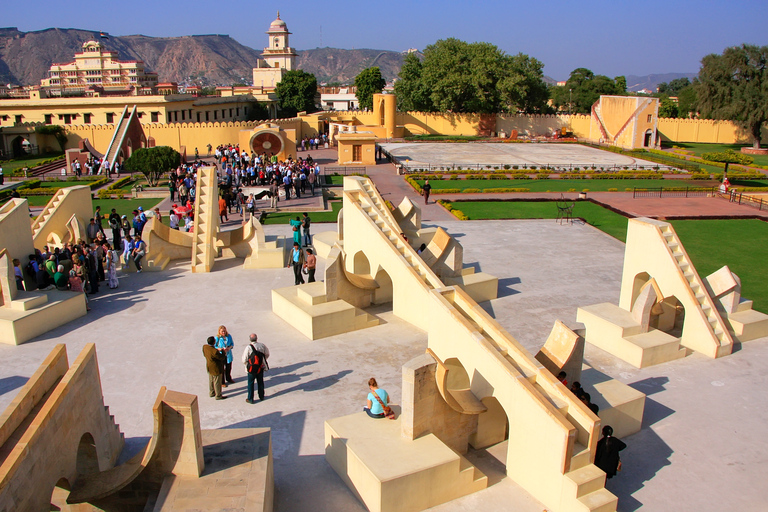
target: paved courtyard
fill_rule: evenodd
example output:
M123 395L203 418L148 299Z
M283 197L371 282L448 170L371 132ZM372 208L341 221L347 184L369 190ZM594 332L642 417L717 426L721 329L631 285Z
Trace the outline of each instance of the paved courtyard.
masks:
M293 284L291 269L242 270L240 260L222 260L210 274L191 274L188 263L179 263L164 272L121 276L119 290L105 288L91 300L93 310L86 316L19 347L0 345L0 407L6 407L56 343L67 343L70 363L87 342L96 342L105 402L126 436L126 457L139 449L152 433L152 406L160 386L198 395L202 428L270 427L272 431L277 511L360 511L364 509L324 460L323 421L360 410L365 399L367 378L375 376L397 404L401 398L401 364L425 352L427 334L396 318L386 306L371 310L383 320L381 326L311 342L271 313L271 289ZM764 441L768 414L768 339L751 342L729 357L712 361L696 354L682 360L639 371L588 345L585 359L596 368L648 394L643 431L625 439L629 446L622 455L625 469L607 487L619 496L619 510L740 511L763 511L768 500L768 445ZM499 298L483 306L530 351L537 352L558 317L574 328L577 306L618 300L623 251L621 243L587 225L560 226L553 221L448 221L440 223L463 244L465 262L500 277ZM540 512L544 508L503 475L505 449L472 452L468 457L489 475L489 489L435 508L440 511L497 510ZM224 391L232 398L220 402L209 398L201 346L221 323L227 326L236 343L234 372L237 382ZM249 333L256 332L272 351L266 382L267 401L246 405L244 369L238 362ZM265 226L267 234L291 235L287 226ZM314 232L335 229L335 224L314 225Z
M533 143L385 143L380 145L403 163L407 160L407 166L412 167L423 165L456 165L465 168L490 165L547 166L595 166L599 167L620 166L639 166L652 167L659 164L652 162L576 144Z

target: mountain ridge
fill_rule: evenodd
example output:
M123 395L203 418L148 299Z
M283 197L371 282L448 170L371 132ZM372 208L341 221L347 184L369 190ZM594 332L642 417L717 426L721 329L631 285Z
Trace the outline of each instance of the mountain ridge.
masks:
M82 43L91 40L102 41L109 50L117 51L119 60L143 60L147 70L157 73L161 83L169 81L207 86L251 83L252 71L261 55L260 51L241 44L227 34L202 34L166 37L147 36L142 34L111 36L101 40L99 31L71 28L53 27L35 31L22 32L16 27L2 27L0 31L0 83L10 83L16 85L38 85L52 64L71 62L75 53L81 51ZM297 51L296 67L315 75L319 83L334 83L351 84L358 73L367 67L378 65L386 82L392 83L397 76L405 58L405 53L387 50L365 48L359 49L344 49L325 47ZM684 77L693 78L696 73L663 73L641 76L627 75L628 90L655 89L658 83ZM550 84L557 82L546 75L543 80Z

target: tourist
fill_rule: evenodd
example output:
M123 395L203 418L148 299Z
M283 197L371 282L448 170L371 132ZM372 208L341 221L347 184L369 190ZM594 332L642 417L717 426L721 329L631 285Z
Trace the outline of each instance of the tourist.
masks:
M604 437L598 441L595 456L594 464L606 473L607 479L611 479L621 468L621 464L619 452L625 449L627 445L623 442L613 436L613 428L607 425L603 427L602 432Z
M204 356L206 360L206 367L209 378L209 396L219 400L228 398L222 395L222 378L226 356L225 354L215 348L216 339L213 337L208 337L207 342L202 348Z
M294 285L305 284L302 276L302 270L304 262L304 253L300 247L298 242L294 242L293 247L290 258L290 262L288 266L293 268L294 275L295 279Z
M315 173L311 168L308 173L307 180L308 183L310 188L311 194L313 197L315 194L315 185L317 181L317 177Z
M218 201L219 212L220 216L220 222L222 223L228 221L227 208L227 201L224 196L228 193L225 193L221 195Z
M91 218L87 227L86 228L86 235L87 243L92 244L95 240L100 231L94 218Z
M132 254L132 258L137 269L137 274L142 272L141 260L146 254L146 245L144 241L142 241L140 234L136 234L134 238L133 248L131 254Z
M101 213L101 207L97 206L95 210L94 216L95 222L98 227L99 231L106 236L103 229L103 221L104 217Z
M98 293L99 287L98 265L96 253L93 246L84 246L85 254L85 267L88 275L89 293L94 294Z
M233 355L232 351L234 344L232 337L228 332L225 326L221 325L218 330L218 334L216 338L216 348L226 354L226 361L224 375L222 380L222 384L225 388L229 384L234 383L231 373L233 359Z
M159 207L157 207L153 209L154 215L157 224L162 223L162 215L160 211Z
M389 400L388 393L384 390L379 388L375 378L369 378L368 385L370 391L367 396L367 405L362 409L372 418L380 419L385 417L384 407L388 406Z
M85 299L86 305L86 310L90 312L89 301L86 293L85 295L83 282L82 278L78 275L76 270L72 269L69 273L68 286L69 284L69 290L76 293L83 293Z
M112 245L115 249L121 246L121 219L115 208L113 208L109 216L108 222L112 232Z
M123 270L127 269L129 265L132 252L134 247L133 240L130 236L128 236L122 239L122 250L123 264L122 266Z
M138 235L142 235L144 227L145 226L147 222L147 218L143 210L143 209L142 205L137 208L138 214Z
M249 335L250 343L246 347L242 357L242 361L246 368L248 378L247 385L247 395L246 402L250 404L254 404L254 380L257 384L257 388L259 400L264 400L265 396L263 379L264 373L269 367L267 361L269 357L269 349L262 343L258 341L258 336L253 333Z
M106 272L107 276L108 286L111 290L117 288L119 284L116 272L116 261L118 257L117 252L113 250L109 243L105 243L104 247L106 255Z
M429 179L425 180L425 183L422 188L422 193L424 197L425 201L425 204L428 204L429 197L432 186L429 183Z
M316 257L313 253L313 249L307 249L306 252L307 253L306 260L304 267L306 269L308 276L307 282L311 283L315 282Z
M567 378L566 380L567 375L565 371L560 371L557 376L558 381L560 381L563 385L567 387L568 385Z
M170 228L175 230L179 230L179 218L175 210L171 209L169 213L170 213L169 218L169 222Z
M170 196L170 200L172 203L175 199L176 191L176 181L175 176L171 175L169 180L168 185Z
M311 220L307 213L304 211L303 216L301 223L303 234L303 246L307 247L311 245L312 243L310 231Z
M24 286L23 277L22 271L20 267L20 259L13 259L14 272L17 290L24 290Z
M301 245L301 235L300 230L302 223L298 215L295 219L289 219L289 224L292 228L293 238L294 243Z
M65 291L68 290L68 277L66 273L65 275L65 270L63 265L57 265L57 271L54 275L53 281L57 289L61 291Z
M130 234L131 228L131 224L128 219L126 215L122 215L121 220L121 227L123 231L123 235L124 239L126 239L131 240L131 236Z
M277 203L279 199L279 189L276 181L273 180L269 188L269 193L271 201L271 209L277 209Z

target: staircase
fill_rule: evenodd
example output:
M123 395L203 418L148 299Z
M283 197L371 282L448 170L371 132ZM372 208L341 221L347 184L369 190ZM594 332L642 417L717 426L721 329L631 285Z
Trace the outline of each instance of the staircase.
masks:
M717 345L715 351L715 357L730 354L733 340L703 282L695 269L674 230L670 224L666 223L659 227L670 252L674 258L694 297L697 305L697 313L703 316L707 322L712 336ZM687 311L686 314L695 314Z
M195 213L193 235L192 260L192 272L199 273L210 272L213 266L216 254L214 239L218 230L218 200L216 174L215 167L206 167L198 169L197 182L197 194L195 204Z
M33 239L37 238L38 235L47 221L51 218L56 208L63 200L68 191L64 188L56 190L56 192L46 205L42 212L38 216L33 223L32 228Z
M560 424L569 423L575 430L575 436L568 438L562 448L564 455L564 464L561 469L564 485L562 510L570 510L600 512L614 512L619 499L605 488L605 473L591 463L590 445L594 446L599 428L599 420L545 369L462 290L458 287L446 287L410 245L400 236L399 227L370 180L361 180L359 189L345 192L352 200L344 203L363 212L384 235L428 291L430 295L438 294L459 314L465 329L481 336L477 344L489 351L493 359L501 358L511 380L523 386L535 397L536 403L550 414L558 415ZM454 400L446 399L451 407L472 408L461 412L469 414L479 414L482 404L469 389L450 394Z
M59 174L62 167L66 168L66 160L62 158L49 163L38 166L32 169L28 173L29 177L40 177L45 175L49 173L54 173Z
M108 148L103 157L109 162L110 166L113 166L118 156L126 135L128 129L134 117L136 116L137 107L135 104L129 116L128 113L128 106L125 106ZM101 173L102 169L101 167L98 172Z

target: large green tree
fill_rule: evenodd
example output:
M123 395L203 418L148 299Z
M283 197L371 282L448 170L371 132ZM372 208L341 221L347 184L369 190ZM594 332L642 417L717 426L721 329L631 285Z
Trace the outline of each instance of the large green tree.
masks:
M386 84L381 74L380 68L376 66L365 69L358 74L355 79L354 84L356 88L356 95L360 108L369 109L373 109L373 95L381 92Z
M149 186L156 186L163 174L170 172L177 168L180 164L180 154L172 148L167 146L159 146L151 148L142 148L136 149L124 163L125 169L134 172L141 172L146 178Z
M697 112L698 106L697 108L698 99L696 91L696 87L697 79L695 79L693 84L692 84L678 91L678 116L684 118L688 118Z
M510 56L489 43L469 43L451 38L438 41L425 49L423 63L413 54L407 56L395 86L399 109L404 110L480 113L515 112L546 112L547 91L543 80L542 63L523 54Z
M276 92L280 102L280 107L284 114L293 115L300 111L312 112L316 109L315 104L315 97L317 93L317 81L315 76L302 70L292 70L286 72L279 83L276 86Z
M657 87L658 93L662 94L666 94L669 96L677 96L681 90L691 85L690 80L686 77L671 80L669 83L665 82L659 83Z
M754 45L741 44L741 46L726 48L722 55L712 54L704 56L696 85L699 111L706 118L730 120L738 124L750 133L754 148L759 148L761 140L761 127L768 119L768 46L759 47Z
M603 75L595 75L591 70L584 68L576 68L571 74L565 85L551 88L551 94L553 102L559 109L575 113L586 114L590 113L592 105L599 99L600 95L621 95L626 94L626 79L622 75L612 79Z

